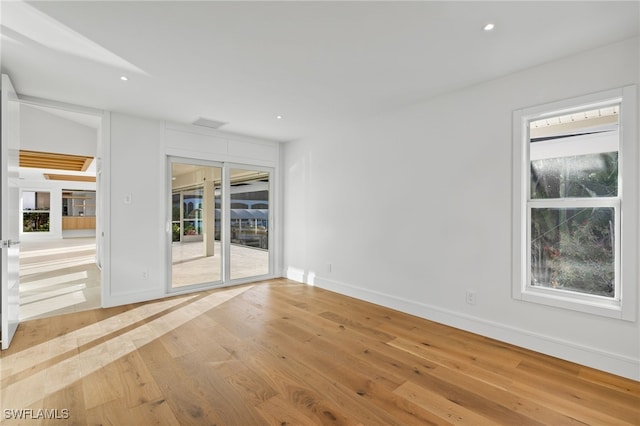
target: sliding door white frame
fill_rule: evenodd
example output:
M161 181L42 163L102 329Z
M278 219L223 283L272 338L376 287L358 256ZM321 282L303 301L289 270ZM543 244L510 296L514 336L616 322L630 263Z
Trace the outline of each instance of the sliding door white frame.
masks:
M180 156L167 156L166 167L167 172L166 191L167 196L166 221L166 255L167 275L166 292L172 294L181 294L208 289L242 284L275 277L276 254L275 221L277 208L276 179L276 170L271 167L258 166L249 164L224 162L198 159ZM220 219L221 227L221 247L222 263L221 280L206 282L174 288L172 284L172 203L171 196L173 191L172 186L172 167L174 163L197 165L205 167L220 167L222 172L221 189L221 215ZM229 172L233 169L238 169L269 173L269 179L268 252L268 273L263 275L231 279L231 224L230 217L231 195L231 177Z

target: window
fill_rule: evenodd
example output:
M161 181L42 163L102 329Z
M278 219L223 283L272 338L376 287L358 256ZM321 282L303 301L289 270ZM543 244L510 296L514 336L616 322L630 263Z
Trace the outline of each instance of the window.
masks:
M50 192L23 191L22 210L23 228L23 232L27 233L36 232L50 232Z
M634 320L637 295L636 270L638 230L638 210L636 108L636 87L620 89L514 112L514 166L513 245L514 253L513 296L517 299L627 320Z

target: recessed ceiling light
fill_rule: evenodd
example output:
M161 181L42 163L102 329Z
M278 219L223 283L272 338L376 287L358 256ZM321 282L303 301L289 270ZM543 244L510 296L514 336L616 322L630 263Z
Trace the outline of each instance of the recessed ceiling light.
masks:
M495 27L496 26L492 23L487 23L483 28L484 31L492 31Z
M284 118L283 117L282 115L278 115L277 114L276 119L280 120Z
M128 78L126 76L122 76L119 78L123 81L128 81Z

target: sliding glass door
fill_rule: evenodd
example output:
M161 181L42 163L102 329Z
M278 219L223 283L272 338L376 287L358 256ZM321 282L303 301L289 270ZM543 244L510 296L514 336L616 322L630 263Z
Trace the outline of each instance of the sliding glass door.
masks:
M260 277L267 276L271 273L270 242L270 218L271 170L178 158L170 158L169 167L171 178L169 202L171 224L170 252L171 260L171 290L178 291L191 287L204 287L244 282Z
M269 257L269 230L270 172L252 169L230 168L230 212L228 216L230 231L230 276L232 280L268 274L270 261Z
M220 223L219 214L221 199L222 166L189 163L176 160L171 162L171 283L173 288L221 282L223 277Z

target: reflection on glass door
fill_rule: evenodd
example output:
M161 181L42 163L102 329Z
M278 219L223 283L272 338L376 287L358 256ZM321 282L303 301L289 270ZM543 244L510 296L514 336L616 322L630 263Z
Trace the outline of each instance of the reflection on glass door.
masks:
M208 284L222 281L222 256L219 211L221 204L221 167L171 162L171 212L172 242L171 251L172 287L176 288L199 284Z
M229 192L230 204L230 209L228 217L230 228L230 280L266 275L269 273L269 202L270 194L269 187L270 179L269 172L248 169L232 168L230 172L230 188Z

